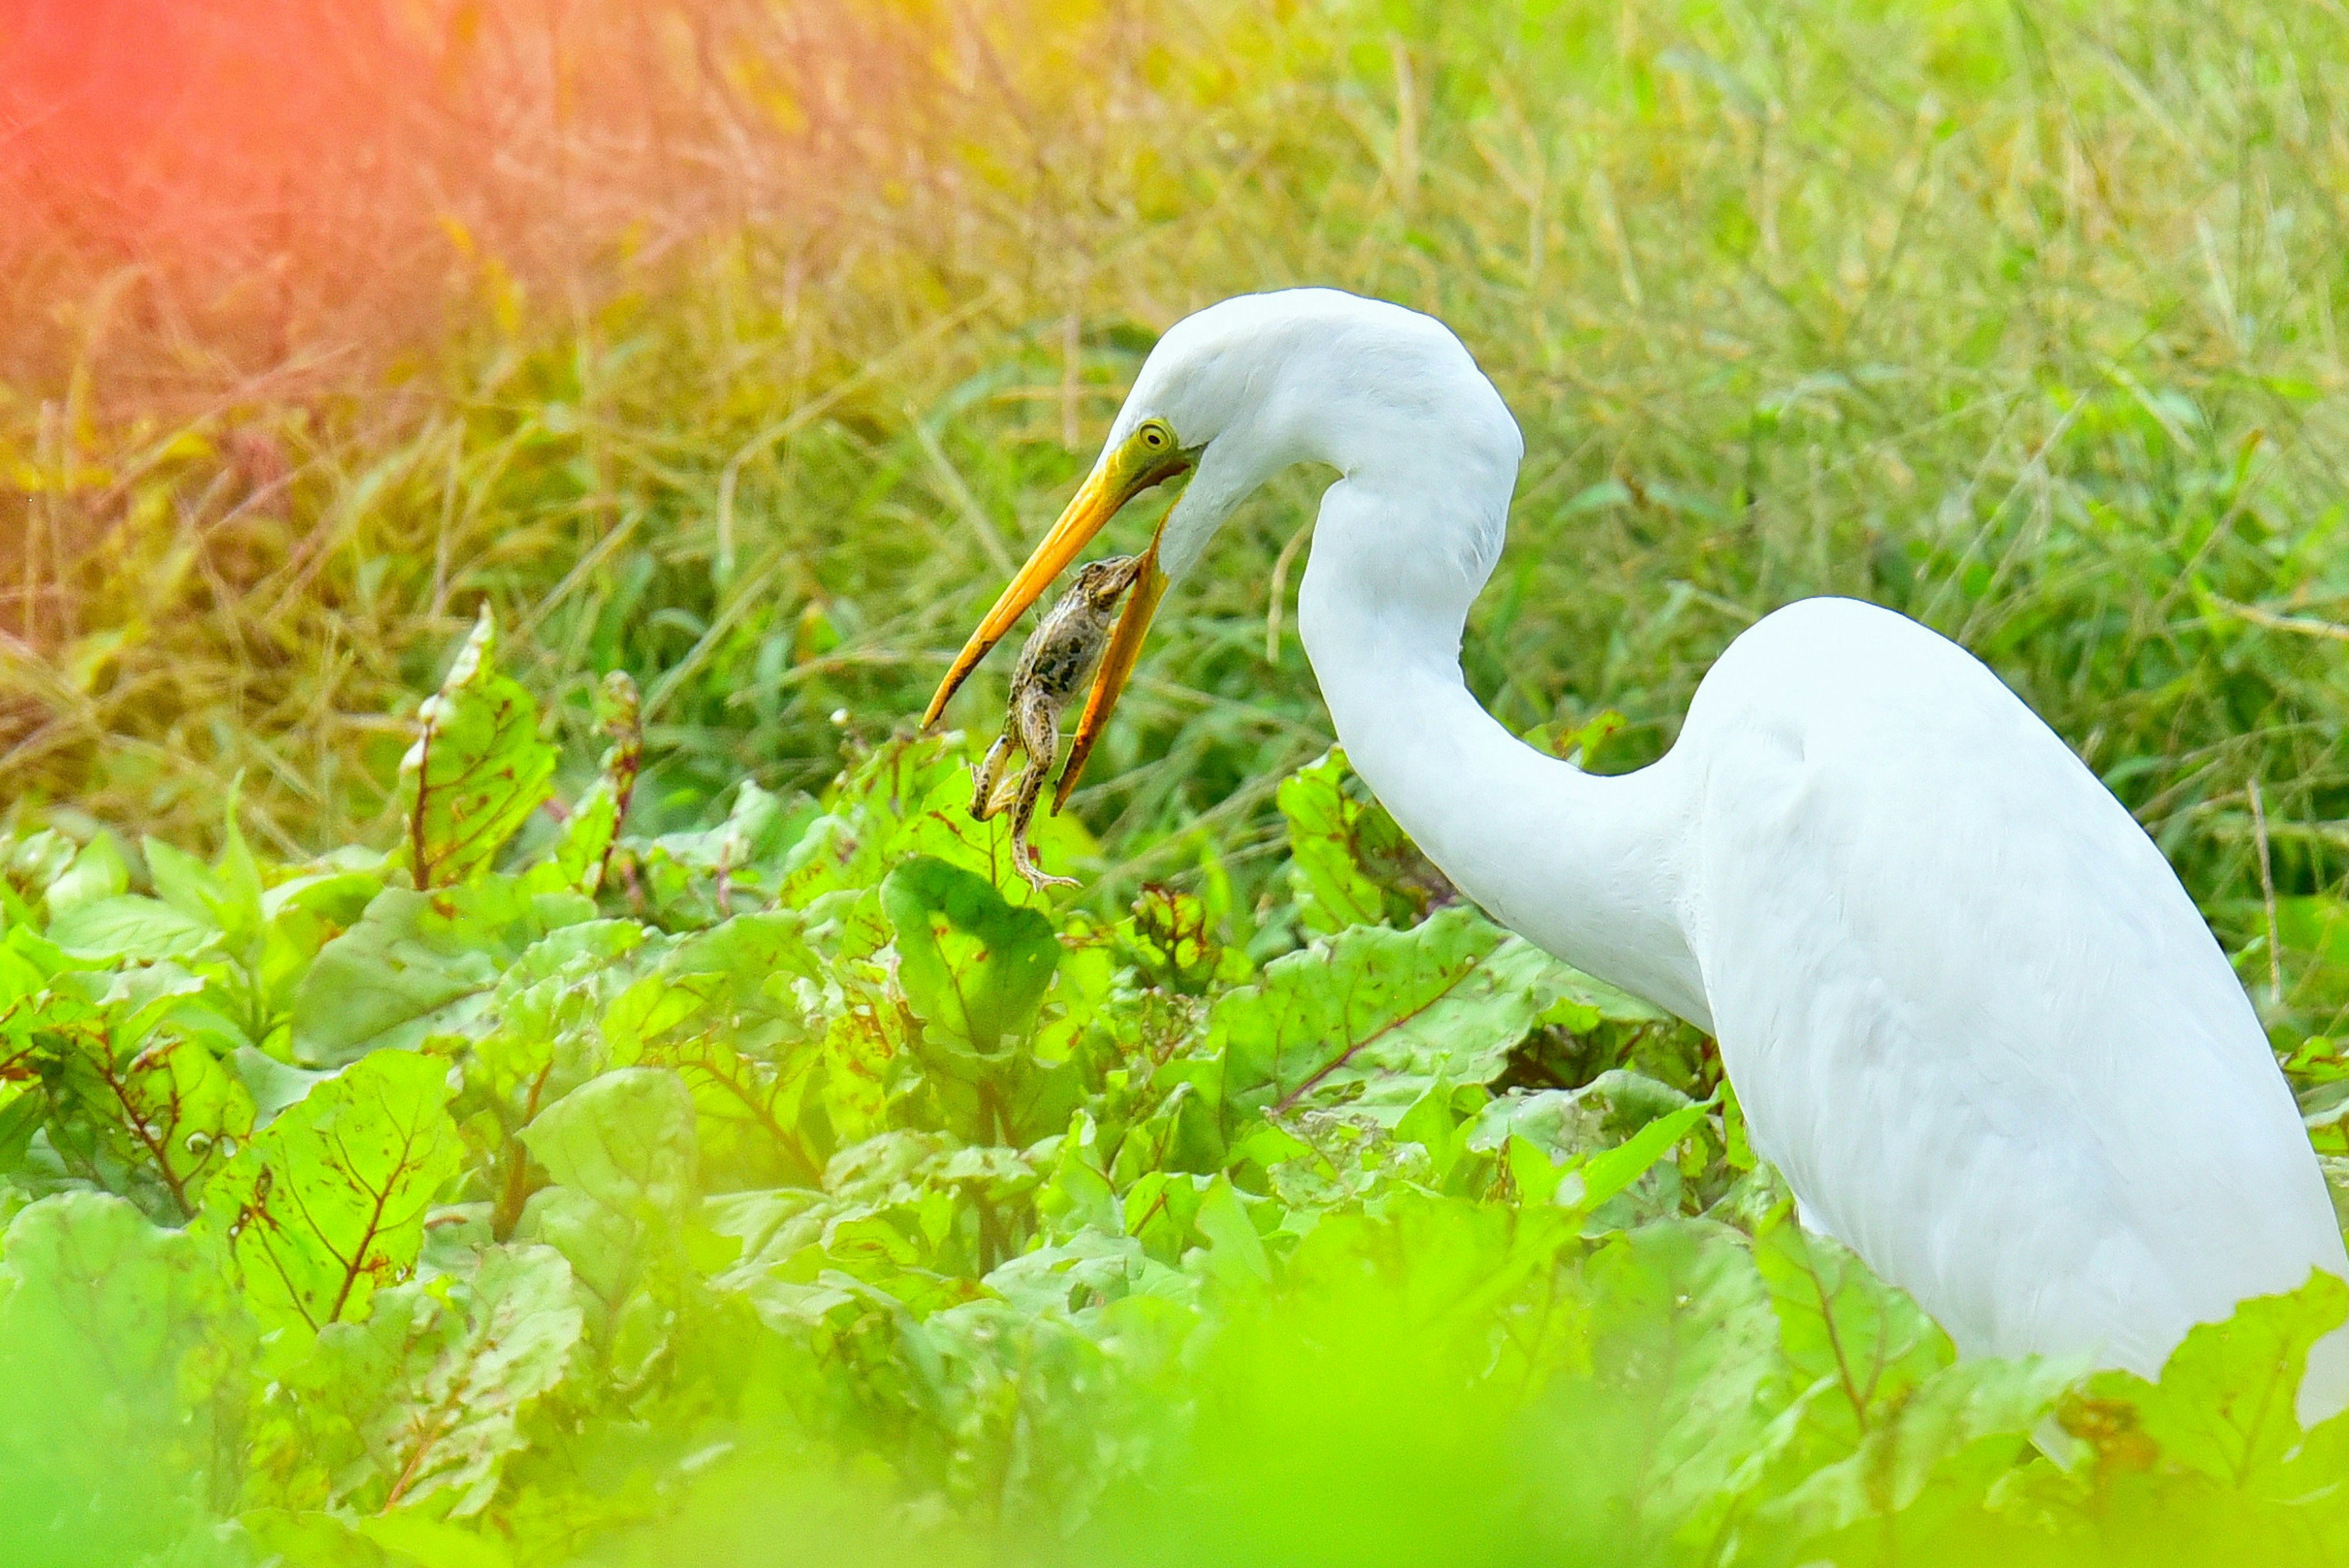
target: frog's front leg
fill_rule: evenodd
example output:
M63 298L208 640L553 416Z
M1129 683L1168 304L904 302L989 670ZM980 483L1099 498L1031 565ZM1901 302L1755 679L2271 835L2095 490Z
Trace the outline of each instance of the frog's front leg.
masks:
M1015 704L1007 735L1013 727L1019 731L1019 742L1027 753L1028 763L1013 808L1011 836L1015 865L1022 877L1034 888L1080 885L1076 878L1045 875L1035 863L1026 836L1058 748L1058 706L1039 691L1023 695Z
M977 820L985 821L1000 812L1009 801L1010 795L1002 775L1014 753L1020 750L1017 723L1008 722L1005 729L989 749L977 773L970 815Z

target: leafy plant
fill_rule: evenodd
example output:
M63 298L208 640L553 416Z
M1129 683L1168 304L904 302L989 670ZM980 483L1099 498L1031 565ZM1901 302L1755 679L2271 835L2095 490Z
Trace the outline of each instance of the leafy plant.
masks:
M2310 1345L2340 1324L2345 1290L2328 1275L2190 1334L2159 1382L2034 1362L1963 1361L1912 1303L1795 1220L1700 1041L1448 900L1422 917L1415 857L1372 829L1333 759L1300 774L1291 925L1318 935L1257 970L1203 898L1154 888L1113 924L1037 901L991 827L955 818L970 765L958 740L891 742L861 753L816 803L744 789L718 827L652 839L575 826L626 796L627 727L614 756L555 832L525 833L510 802L467 813L464 880L417 889L405 855L274 866L233 844L216 863L20 837L8 857L25 881L0 936L0 1113L15 1129L0 1167L0 1376L28 1393L0 1433L0 1505L10 1541L72 1540L83 1563L412 1566L650 1561L685 1539L754 1554L775 1528L803 1545L1090 1563L1576 1558L1697 1565L1902 1560L2143 1561L2178 1543L2241 1538L2300 1561L2341 1527L2349 1416L2303 1433L2291 1398ZM489 781L515 731L433 720L440 759L422 777ZM492 647L477 635L460 688L499 691Z

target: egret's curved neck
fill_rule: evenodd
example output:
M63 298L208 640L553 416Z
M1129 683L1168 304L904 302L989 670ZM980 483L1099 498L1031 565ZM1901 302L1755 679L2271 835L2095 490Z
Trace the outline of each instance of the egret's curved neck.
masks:
M1314 671L1350 762L1398 822L1454 883L1496 919L1566 961L1710 1028L1702 979L1682 921L1687 792L1671 759L1626 776L1589 775L1517 740L1489 716L1464 686L1457 655L1466 611L1488 572L1507 504L1510 475L1484 483L1433 483L1423 454L1403 454L1384 472L1360 466L1326 493L1299 597L1299 626Z

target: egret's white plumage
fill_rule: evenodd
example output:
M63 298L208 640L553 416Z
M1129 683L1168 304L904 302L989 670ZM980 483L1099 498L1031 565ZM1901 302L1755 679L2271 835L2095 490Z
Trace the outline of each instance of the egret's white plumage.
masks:
M1811 599L1777 610L1735 639L1700 686L1677 743L1661 762L1620 777L1590 776L1509 736L1466 691L1457 658L1464 616L1499 556L1522 440L1503 401L1454 335L1428 317L1331 290L1299 290L1232 299L1178 323L1154 350L1112 432L1103 470L1146 421L1169 425L1197 465L1157 545L1166 576L1179 579L1236 504L1281 467L1316 460L1340 471L1324 497L1299 597L1299 628L1351 764L1433 862L1492 915L1551 952L1714 1032L1757 1147L1784 1171L1806 1217L1915 1295L1969 1354L2076 1354L2152 1375L2193 1323L2226 1317L2240 1298L2296 1288L2314 1267L2349 1276L2328 1193L2289 1092L2244 992L2176 876L2126 810L2032 711L1964 649L1900 615L1847 599ZM2308 1415L2349 1403L2349 1340L2336 1334L2313 1355L2300 1403Z

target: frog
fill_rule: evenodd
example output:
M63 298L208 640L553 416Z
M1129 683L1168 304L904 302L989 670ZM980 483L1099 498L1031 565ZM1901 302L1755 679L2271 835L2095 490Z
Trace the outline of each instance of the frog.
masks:
M1142 556L1112 556L1081 567L1074 585L1046 612L1022 649L1012 676L1006 723L978 770L970 815L983 822L1009 808L1013 857L1016 868L1033 888L1079 886L1076 878L1047 875L1036 863L1026 838L1044 784L1059 749L1061 714L1100 668L1120 602L1137 580ZM1021 759L1018 774L1007 773L1016 754Z

